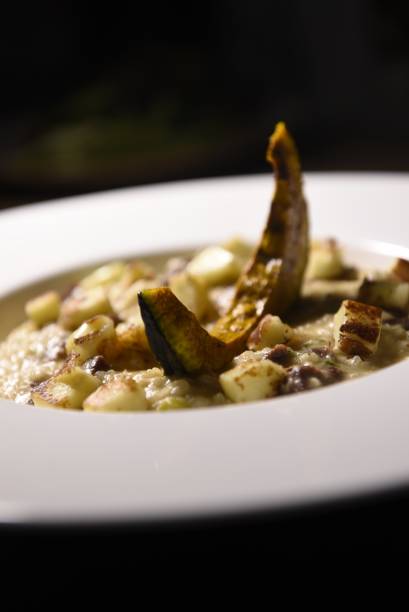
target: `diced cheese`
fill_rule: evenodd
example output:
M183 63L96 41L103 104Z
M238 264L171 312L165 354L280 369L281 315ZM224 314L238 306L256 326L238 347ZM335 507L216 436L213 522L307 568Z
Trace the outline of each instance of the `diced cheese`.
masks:
M113 322L111 318L105 315L97 315L86 321L76 330L69 337L66 343L66 349L67 353L76 353L81 361L85 361L91 357L100 354L104 354L104 345L115 340L115 330Z
M61 302L59 294L54 291L49 291L27 302L25 309L27 317L30 319L40 327L46 324L57 320L59 315Z
M200 251L189 263L186 269L189 275L206 286L210 286L228 284L235 281L238 277L241 271L241 262L239 258L230 251L224 248L217 246L211 246Z
M115 282L119 279L125 270L125 266L124 262L119 261L115 261L102 266L93 271L93 272L81 280L80 286L86 289L90 289L101 286L105 286Z
M254 246L239 237L233 237L221 246L237 256L245 263L251 256L254 251Z
M278 316L274 316L269 314L264 317L250 336L248 342L248 348L255 350L259 350L266 347L272 347L278 344L288 344L294 336L294 332L292 328L285 324Z
M404 259L400 258L396 260L396 261L391 271L392 275L400 280L405 282L409 282L409 261Z
M189 403L187 402L185 398L179 397L171 396L165 398L158 403L156 410L161 411L177 410L184 409L189 407Z
M396 309L404 311L408 309L409 301L409 283L405 282L397 282L385 280L371 280L365 279L360 287L358 295L358 300L376 306L387 309Z
M60 322L64 328L73 330L86 320L100 314L109 314L112 310L111 306L106 293L103 287L96 287L92 289L85 290L79 287L72 292L61 305Z
M63 368L62 371L36 387L31 395L34 405L38 407L54 407L68 409L81 409L85 398L97 389L100 384L99 379L81 369L78 365L73 367Z
M148 409L148 405L143 388L131 379L114 379L100 387L84 401L84 410L88 411L105 412L144 411Z
M268 398L277 395L281 382L283 382L286 376L286 370L279 365L267 360L261 360L242 363L223 373L219 377L219 381L224 392L227 397L234 402L244 402Z
M306 273L306 279L333 279L339 277L345 267L342 260L342 254L335 240L329 240L317 242L311 246Z
M351 300L344 300L339 310L334 316L334 348L339 350L349 356L359 355L362 358L367 358L376 351L379 341L382 322L382 310L377 307Z
M184 272L170 276L169 285L170 288L176 296L188 309L192 311L199 320L205 315L209 308L209 302L206 290L202 283L185 272Z

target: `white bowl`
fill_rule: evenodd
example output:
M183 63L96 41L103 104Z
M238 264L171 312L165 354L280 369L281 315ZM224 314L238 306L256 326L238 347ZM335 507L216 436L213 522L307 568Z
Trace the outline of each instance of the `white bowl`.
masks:
M387 488L409 482L409 409L406 386L409 375L409 362L405 361L364 378L297 395L234 406L165 413L99 414L41 409L0 400L0 522L26 523L130 520L136 521L207 516L255 510L275 509ZM106 192L10 210L1 214L2 242L2 265L0 269L0 293L1 297L42 278L109 258L179 250L224 240L235 233L255 240L267 214L272 188L271 176L260 176L194 181ZM409 177L405 175L319 174L306 176L306 187L314 236L334 236L349 246L349 256L380 265L388 264L392 256L409 256ZM1 301L2 331L23 319L22 298L30 288Z

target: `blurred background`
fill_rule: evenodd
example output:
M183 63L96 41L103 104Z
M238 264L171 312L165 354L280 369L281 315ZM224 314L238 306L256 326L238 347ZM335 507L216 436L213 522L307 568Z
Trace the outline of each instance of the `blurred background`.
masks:
M9 3L3 8L0 47L0 207L6 207L38 200L116 187L192 178L268 171L264 159L267 137L278 120L285 120L298 142L305 170L409 170L409 3L380 0L345 0L341 2L294 0L209 0L205 3L171 2L161 5L153 2L109 3L107 8L62 0L58 2Z

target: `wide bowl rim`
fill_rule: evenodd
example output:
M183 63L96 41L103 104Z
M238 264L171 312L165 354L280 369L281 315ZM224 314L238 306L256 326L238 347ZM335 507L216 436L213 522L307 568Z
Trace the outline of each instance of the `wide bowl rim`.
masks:
M251 404L213 409L196 409L189 414L94 415L48 410L40 411L0 399L0 522L25 523L132 520L137 522L230 514L246 511L272 510L397 486L409 482L409 460L403 451L408 421L398 401L392 401L388 415L383 404L385 391L399 388L408 363L402 363L362 379L325 389L297 398L281 398ZM6 236L4 254L8 261L19 261L11 275L0 272L0 296L18 289L28 280L35 281L82 264L112 257L131 248L131 229L122 226L121 249L111 238L106 222L119 211L132 216L144 227L155 217L151 207L158 206L163 221L168 220L175 235L166 241L157 236L145 241L138 252L171 251L186 243L186 230L171 222L173 209L179 222L183 217L183 208L191 197L198 202L195 216L205 227L200 231L189 229L192 238L187 246L205 243L211 225L207 213L215 197L234 207L241 221L246 218L245 202L239 199L252 194L260 198L260 219L265 213L272 181L268 175L197 180L109 191L10 209L0 213ZM409 211L402 207L402 201L409 198L409 176L398 173L319 173L306 175L307 195L313 197L312 212L319 234L324 235L336 210L324 201L330 195L345 207L342 216L354 214L355 228L337 217L337 229L349 231L348 241L395 257L409 252L409 243L402 228L409 219ZM101 218L94 230L106 240L105 247L93 239L85 247L81 242L88 233L79 231L77 252L53 234L62 223L66 235L75 229L75 223L90 223L97 212ZM104 447L117 470L126 465L125 459L149 462L147 467L134 468L115 483L113 466L103 462L108 474L101 478L95 456L91 460L86 451L87 443L92 445L102 462ZM395 196L388 205L388 216L366 204L357 212L359 197L376 199L379 204L390 191ZM62 491L60 479L69 480L80 465L85 473L82 482L70 482L67 492ZM22 260L16 238L36 253L32 261ZM69 438L79 440L79 456L71 466ZM223 443L219 427L234 431L238 438ZM312 447L318 433L328 435L325 445L321 439L321 453ZM244 450L257 452L257 459L246 463L240 455ZM200 440L203 445L212 442L214 454L191 444ZM61 253L48 262L47 251L60 245ZM145 441L150 435L153 446L163 444L158 457ZM165 440L173 437L174 444L183 444L182 429L186 448L177 450ZM292 449L294 464L279 468L271 462L290 461ZM141 491L129 491L130 481L140 483ZM359 453L358 431L365 436L365 444ZM94 474L97 479L93 497L88 490ZM132 450L132 434L144 449ZM375 452L382 449L384 461L375 460ZM342 453L349 452L347 466L342 466ZM182 465L188 457L192 463L191 470ZM269 426L274 450L269 453ZM373 407L361 403L370 395ZM342 441L339 436L348 431L351 438ZM280 435L288 438L288 449L280 440ZM28 456L16 465L26 447ZM170 192L172 209L165 209ZM353 403L360 402L359 411L353 411ZM271 481L264 471L271 467ZM322 212L323 222L314 218ZM114 495L103 494L112 487ZM55 459L54 469L50 471L50 462ZM116 441L109 438L110 427ZM216 238L223 237L219 227ZM311 422L304 415L310 411ZM181 468L180 478L174 475Z

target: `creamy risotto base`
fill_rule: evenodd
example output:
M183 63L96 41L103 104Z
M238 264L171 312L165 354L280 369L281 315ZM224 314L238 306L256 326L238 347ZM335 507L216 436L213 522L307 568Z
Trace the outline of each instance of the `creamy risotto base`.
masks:
M33 322L27 321L11 332L7 339L0 346L0 397L22 403L31 403L31 392L34 386L54 375L62 366L66 357L65 343L70 333L57 324L50 324L38 330ZM333 314L326 314L312 321L294 327L295 332L303 339L298 348L290 349L289 362L292 367L303 366L327 370L331 373L328 383L350 379L367 374L406 358L409 354L409 333L399 324L383 326L377 352L371 358L364 360L359 356L347 357L342 352L330 350L333 328ZM205 374L193 379L166 376L159 366L140 371L96 371L96 375L103 383L124 376L132 378L144 388L150 410L164 410L168 408L213 406L231 403L220 387L217 375ZM233 364L243 363L268 359L272 349L268 347L258 351L245 351L233 360ZM323 386L321 381L312 372L300 386L304 390ZM283 392L292 391L284 387Z
M11 332L0 346L0 397L21 403L38 405L33 398L48 382L57 379L69 360L95 381L95 388L115 388L115 382L129 384L143 394L143 409L156 411L222 405L309 390L362 376L406 358L409 354L408 315L391 309L382 309L382 323L376 350L370 354L346 354L334 340L336 329L334 314L344 300L355 299L363 278L369 273L354 269L353 278L340 278L339 269L335 278L318 279L311 272L305 281L301 301L283 320L273 317L274 333L263 340L261 336L250 341L248 349L237 355L225 370L231 372L255 365L255 377L259 376L258 364L265 361L273 364L280 376L267 392L251 391L249 396L243 382L243 395L234 395L219 373L208 372L194 377L167 376L149 353L137 307L137 294L141 288L169 284L181 289L181 295L206 327L227 308L232 291L232 282L240 271L217 276L217 282L189 284L189 261L172 258L162 271L155 272L139 262L122 263L111 279L106 265L72 290L62 301L55 321L40 324L34 315ZM101 287L110 304L109 310L101 307L111 320L118 338L127 339L122 350L112 353L104 343L87 358L80 359L68 350L69 340L81 325L81 317L72 324L67 322L67 313L73 314L66 305L88 291ZM125 395L122 406L110 403L100 411L132 410ZM92 404L70 405L61 404L56 398L55 407L93 410ZM127 337L128 330L139 330L133 345ZM251 247L243 243L238 250L247 254ZM260 390L264 383L260 369ZM240 264L241 258L230 251ZM140 272L134 273L138 265L142 267Z

